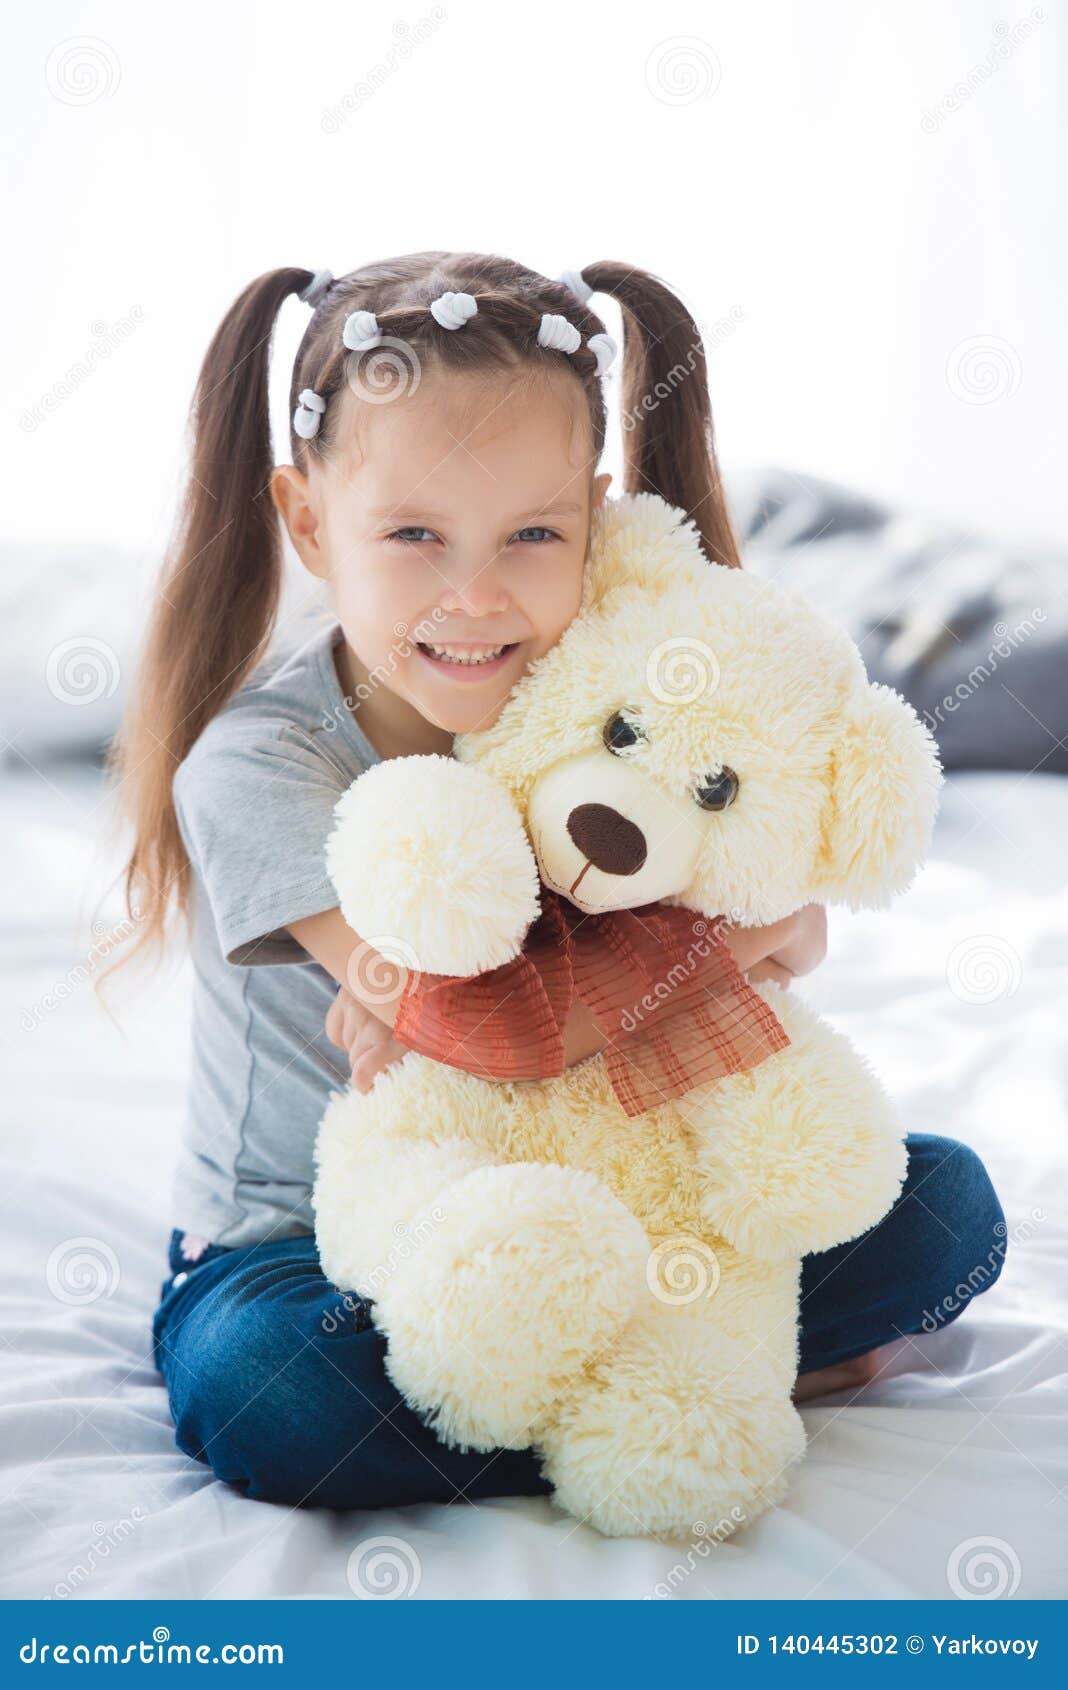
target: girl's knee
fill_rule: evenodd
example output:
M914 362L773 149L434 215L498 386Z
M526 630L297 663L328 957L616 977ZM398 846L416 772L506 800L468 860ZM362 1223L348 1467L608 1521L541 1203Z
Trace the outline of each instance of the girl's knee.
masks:
M235 1301L223 1294L206 1297L164 1345L164 1362L178 1447L252 1499L305 1506L376 1507L394 1499L386 1493L390 1464L397 1461L389 1412L400 1400L383 1373L384 1340L373 1330L349 1328L341 1343L332 1341L338 1321L324 1325L318 1315L267 1300Z
M899 1202L910 1211L908 1257L909 1269L925 1288L919 1331L934 1332L958 1317L973 1298L991 1287L1001 1274L1006 1249L1006 1226L1002 1208L983 1161L974 1150L959 1141L937 1135L918 1135L911 1141L908 1177Z

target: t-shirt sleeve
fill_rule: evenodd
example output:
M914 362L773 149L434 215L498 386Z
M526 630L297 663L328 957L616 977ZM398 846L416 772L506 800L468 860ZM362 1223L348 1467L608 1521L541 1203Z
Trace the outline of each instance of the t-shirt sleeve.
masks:
M178 824L195 874L199 877L213 918L221 952L229 963L247 966L310 962L310 956L286 930L290 922L336 907L339 899L325 867L325 844L334 824L334 807L349 783L299 728L251 721L216 732L212 723L175 773L173 788Z

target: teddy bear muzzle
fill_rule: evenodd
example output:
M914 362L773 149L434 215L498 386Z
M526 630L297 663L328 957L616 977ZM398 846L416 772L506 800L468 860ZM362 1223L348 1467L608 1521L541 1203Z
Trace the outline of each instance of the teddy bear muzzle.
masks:
M528 804L528 824L541 876L549 886L588 913L638 906L682 892L692 881L702 841L701 813L695 804L682 805L636 768L596 752L561 760L535 782Z

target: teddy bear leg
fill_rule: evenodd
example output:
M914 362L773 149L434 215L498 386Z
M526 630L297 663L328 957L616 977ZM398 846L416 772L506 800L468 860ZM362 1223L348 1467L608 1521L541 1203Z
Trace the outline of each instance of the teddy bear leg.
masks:
M464 1449L527 1448L573 1376L624 1328L643 1291L650 1244L642 1226L595 1174L558 1165L521 1162L478 1169L437 1193L425 1238L380 1289L374 1321L388 1336L387 1369L398 1390L444 1442Z
M789 1469L805 1450L804 1426L790 1399L790 1383L759 1342L719 1330L706 1302L668 1306L647 1295L609 1355L597 1360L565 1401L537 1444L545 1476L553 1485L556 1504L608 1536L644 1535L668 1541L708 1536L719 1542L782 1499L789 1484Z
M413 1053L377 1077L371 1092L334 1094L323 1117L315 1148L316 1177L312 1199L316 1220L316 1237L322 1270L340 1289L373 1299L433 1224L432 1204L440 1191L467 1173L502 1160L498 1131L505 1112L482 1081Z
M487 1153L469 1141L455 1139L437 1143L389 1143L367 1151L354 1166L336 1164L333 1159L322 1159L313 1197L316 1219L316 1237L322 1271L340 1289L377 1302L393 1277L431 1234L441 1213L436 1202L442 1191L464 1175L487 1165Z
M774 1260L823 1250L860 1235L884 1216L898 1195L908 1165L904 1137L883 1087L844 1035L821 1020L801 999L770 981L755 987L770 1003L792 1042L746 1073L729 1076L686 1097L685 1117L695 1135L697 1164L703 1183L702 1214L705 1224L744 1253Z

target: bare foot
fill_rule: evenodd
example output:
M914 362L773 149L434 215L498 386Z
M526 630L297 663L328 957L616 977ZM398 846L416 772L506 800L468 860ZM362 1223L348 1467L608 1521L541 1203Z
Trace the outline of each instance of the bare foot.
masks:
M863 1385L875 1378L883 1364L881 1358L884 1346L865 1354L832 1366L799 1374L793 1391L793 1400L796 1405L811 1398Z

